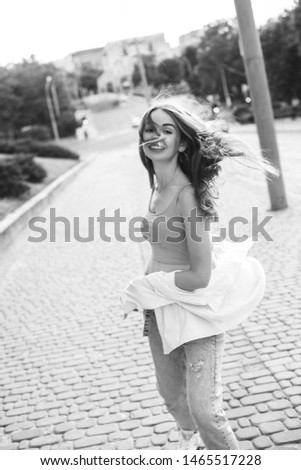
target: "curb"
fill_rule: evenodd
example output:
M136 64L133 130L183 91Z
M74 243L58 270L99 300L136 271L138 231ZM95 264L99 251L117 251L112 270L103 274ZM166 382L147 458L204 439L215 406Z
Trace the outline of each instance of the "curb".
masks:
M95 159L98 154L97 152L93 152L92 154L60 176L52 182L37 194L23 204L14 211L6 216L3 221L0 222L0 249L2 249L9 245L14 239L16 235L27 225L29 218L41 211L52 199L58 193L65 188L65 186L75 178L80 171Z

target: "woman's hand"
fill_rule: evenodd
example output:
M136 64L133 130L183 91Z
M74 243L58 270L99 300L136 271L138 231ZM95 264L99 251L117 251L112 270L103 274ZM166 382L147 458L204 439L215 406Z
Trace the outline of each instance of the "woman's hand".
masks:
M128 313L124 313L123 315L123 319L126 319L128 317ZM133 311L137 312L138 310L138 308L136 308L131 311Z

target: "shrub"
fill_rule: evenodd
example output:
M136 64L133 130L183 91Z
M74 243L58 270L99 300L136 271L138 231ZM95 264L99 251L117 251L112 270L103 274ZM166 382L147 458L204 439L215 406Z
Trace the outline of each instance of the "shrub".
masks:
M44 143L36 141L32 141L29 139L20 139L16 141L0 141L0 153L7 154L23 153L28 154L35 154L40 157L59 158L72 159L76 160L79 159L79 155L76 153L68 149L57 144L48 143Z
M34 156L26 154L17 154L14 158L16 164L19 168L24 179L24 180L28 181L32 183L37 183L42 181L47 175L46 170L39 164L34 161Z
M18 153L31 154L32 152L31 139L27 138L22 138L24 139L19 139L15 141L15 149L14 154Z
M37 155L41 157L57 158L76 159L74 160L79 159L79 155L76 153L66 148L56 144L44 143L35 142L31 142L31 150Z
M0 153L6 154L25 153L31 153L31 143L30 139L29 139L23 138L25 139L11 140L0 140Z
M33 125L31 126L27 126L22 128L21 131L22 136L26 138L33 139L31 140L44 141L50 140L52 139L52 135L49 128L47 126L37 125Z
M24 182L23 176L20 168L16 162L15 158L6 158L1 160L0 161L0 198L9 197L19 197L24 193L29 190L29 186Z
M11 154L15 153L16 147L16 146L15 142L12 141L0 140L0 154Z

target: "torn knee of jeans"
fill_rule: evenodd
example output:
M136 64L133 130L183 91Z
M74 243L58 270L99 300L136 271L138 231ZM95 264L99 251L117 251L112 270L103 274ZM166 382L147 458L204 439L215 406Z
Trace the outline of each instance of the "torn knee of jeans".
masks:
M187 362L187 366L195 373L199 376L203 368L204 364L204 360L200 360L194 363Z

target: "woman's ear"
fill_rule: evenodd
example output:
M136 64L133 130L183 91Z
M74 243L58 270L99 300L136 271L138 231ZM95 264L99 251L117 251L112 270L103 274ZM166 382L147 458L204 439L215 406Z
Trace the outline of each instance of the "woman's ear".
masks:
M183 152L185 151L187 147L187 143L186 141L182 141L179 147L179 152Z

